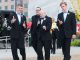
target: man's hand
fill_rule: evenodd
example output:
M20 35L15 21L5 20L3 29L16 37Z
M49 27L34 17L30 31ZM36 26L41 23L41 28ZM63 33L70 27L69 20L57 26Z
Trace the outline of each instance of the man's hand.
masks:
M46 26L43 26L43 29L46 30Z
M72 39L75 39L76 37L75 33L73 36L72 34Z
M16 20L14 16L13 17L11 21L11 23L14 23Z
M63 22L59 20L58 20L60 25L64 23Z
M24 21L23 26L25 29L26 27L26 25Z
M37 23L37 27L40 23L40 22L39 20Z

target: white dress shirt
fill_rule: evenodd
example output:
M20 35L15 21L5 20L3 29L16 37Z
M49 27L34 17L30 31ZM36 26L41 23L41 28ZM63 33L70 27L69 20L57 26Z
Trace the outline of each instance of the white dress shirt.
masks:
M64 11L63 12L64 22L65 22L67 17L68 11L68 10Z
M68 13L66 11L64 14L63 12L64 21L65 23L66 18Z
M17 13L17 15L19 23L21 23L21 14Z

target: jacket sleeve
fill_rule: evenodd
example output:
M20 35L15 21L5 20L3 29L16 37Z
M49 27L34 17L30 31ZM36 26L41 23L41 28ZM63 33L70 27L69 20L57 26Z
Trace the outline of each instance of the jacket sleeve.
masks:
M52 18L49 17L46 25L46 31L50 31L52 23Z
M17 22L11 23L12 18L13 20L13 15L15 18L15 12L11 12L9 16L9 21L8 19L9 26L14 27L15 27L16 23Z
M33 22L34 18L33 15L31 19L32 19L31 31L30 29L31 33L31 36L33 34L34 26L34 20Z
M61 17L59 13L57 19L57 22L56 22L59 29L64 25L62 23L60 26L59 21L60 19L61 21Z
M72 15L72 19L71 23L72 21L72 26L73 34L76 34L76 20L74 12Z
M26 31L27 33L27 24L26 26L27 22L26 17L23 15L24 22L23 23L25 22L26 28L23 27L25 33Z
M33 34L33 36L36 31L37 27L37 21L39 17L35 15L34 16L33 15L31 19L32 21L31 30L31 34Z

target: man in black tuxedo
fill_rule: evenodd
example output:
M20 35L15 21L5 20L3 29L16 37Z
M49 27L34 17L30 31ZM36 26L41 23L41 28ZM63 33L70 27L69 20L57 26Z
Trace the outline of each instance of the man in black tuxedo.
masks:
M31 36L32 40L31 43L36 53L37 53L37 32L36 34L37 30L37 22L40 17L40 13L41 9L40 7L36 7L36 15L32 16L32 21L31 32Z
M26 60L25 46L24 43L24 36L26 29L26 17L22 14L23 10L23 6L19 4L16 6L16 12L10 14L10 18L11 22L10 20L11 32L11 47L13 58L13 60L19 60L18 54L17 53L17 49L21 50L20 51L21 56L22 54L22 60Z
M40 17L38 21L37 22L37 52L38 58L36 59L40 60L44 60L43 53L43 48L44 46L45 56L45 60L50 60L50 55L51 41L51 36L50 31L52 23L52 22L51 18L46 15L45 14L43 10L41 10L40 13Z
M72 38L76 38L76 21L75 14L74 13L67 10L67 3L65 2L61 2L60 6L61 6L63 13L62 11L59 15L58 13L58 17L57 24L59 29L60 35L60 37L62 41L61 44L62 42L62 49L64 57L64 60L70 60L71 56L70 55L70 48L71 40Z

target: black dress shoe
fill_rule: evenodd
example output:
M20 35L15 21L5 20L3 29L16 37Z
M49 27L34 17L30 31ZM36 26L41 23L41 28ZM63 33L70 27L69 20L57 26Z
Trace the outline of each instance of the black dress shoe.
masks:
M54 54L55 54L54 50L53 53Z
M55 51L51 50L51 54L55 54Z
M71 59L71 55L69 58L63 59L64 60L70 60Z

